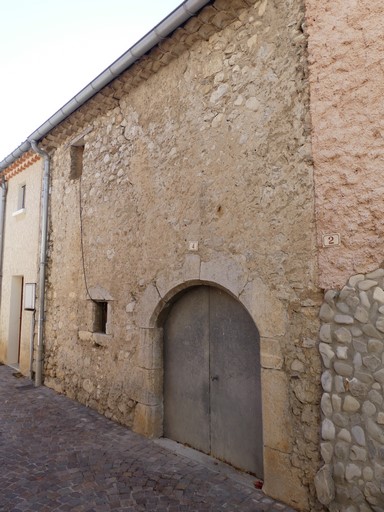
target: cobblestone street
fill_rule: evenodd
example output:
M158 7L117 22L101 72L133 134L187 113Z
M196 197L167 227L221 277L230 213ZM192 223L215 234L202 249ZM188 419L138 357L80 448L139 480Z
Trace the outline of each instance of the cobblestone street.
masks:
M168 447L173 445L165 440L152 441L138 435L91 410L45 387L35 388L27 378L15 378L16 371L6 366L0 366L0 489L0 511L31 512L69 511L73 512L140 511L174 512L179 511L211 511L294 512L292 508L276 502L265 496L261 491L254 488L254 480L191 450L195 457L187 456Z

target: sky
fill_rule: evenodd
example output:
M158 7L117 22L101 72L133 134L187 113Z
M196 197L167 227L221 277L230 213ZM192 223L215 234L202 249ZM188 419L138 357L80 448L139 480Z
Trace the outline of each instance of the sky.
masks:
M181 4L181 0L0 0L0 9L2 25L0 36L0 161L7 156L52 115L171 12Z

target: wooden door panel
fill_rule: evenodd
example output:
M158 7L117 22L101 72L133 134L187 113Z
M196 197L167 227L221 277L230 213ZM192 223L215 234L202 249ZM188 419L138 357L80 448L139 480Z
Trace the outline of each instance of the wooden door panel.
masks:
M251 317L241 304L224 291L211 287L202 286L190 289L174 303L164 327L164 435L172 439L214 456L240 469L256 474L259 478L263 478L263 452L262 431L259 334Z
M206 453L210 453L209 386L209 320L208 316L209 292L208 288L201 287L191 289L174 304L165 324L164 333L164 436L193 447Z
M212 455L241 469L253 473L262 479L263 473L263 463L261 397L259 349L259 338L257 329L251 317L239 302L220 290L212 288L210 295L210 350L211 372L211 451Z

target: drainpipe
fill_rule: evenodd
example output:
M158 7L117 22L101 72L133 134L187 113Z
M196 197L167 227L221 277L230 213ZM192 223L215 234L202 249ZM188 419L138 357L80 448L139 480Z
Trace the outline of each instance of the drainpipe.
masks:
M3 251L4 243L5 211L6 205L7 187L7 183L3 174L2 178L1 187L2 191L1 195L0 216L0 308L1 306L2 287L3 269Z
M33 377L33 365L34 345L35 324L35 310L32 311L30 330L30 355L29 372L29 376L31 380Z
M38 304L39 302L38 319L37 348L35 375L35 387L42 386L43 348L44 340L43 335L45 316L45 281L46 271L47 249L48 219L49 178L50 164L48 153L38 147L36 141L30 140L31 146L34 151L42 156L44 160L44 167L42 187L41 222L41 239L40 250L39 295Z
M2 288L3 268L3 253L4 243L5 211L6 205L7 187L7 183L3 174L2 176L1 188L2 190L1 196L0 215L0 309L1 307Z

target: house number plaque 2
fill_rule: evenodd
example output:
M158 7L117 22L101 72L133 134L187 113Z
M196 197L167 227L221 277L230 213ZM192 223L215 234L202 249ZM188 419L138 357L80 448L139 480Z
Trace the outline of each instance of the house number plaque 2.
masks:
M338 233L333 233L329 234L323 235L323 246L325 247L329 247L336 246L340 245L340 234Z

